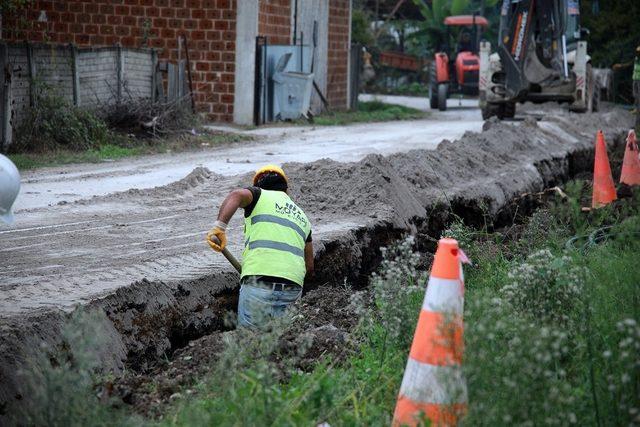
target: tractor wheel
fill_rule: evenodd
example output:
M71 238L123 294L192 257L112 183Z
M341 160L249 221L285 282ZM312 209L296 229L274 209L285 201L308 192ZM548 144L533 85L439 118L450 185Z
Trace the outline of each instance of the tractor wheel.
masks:
M429 89L429 93L430 109L434 109L438 108L438 100L437 81L435 65L430 67Z
M505 118L510 119L514 118L516 109L516 103L514 102L508 102L504 104L503 103L502 115L501 119Z
M482 116L483 120L487 120L494 116L496 116L501 119L503 115L503 104L486 103L482 110Z
M439 85L438 83L438 109L441 111L446 111L447 107L447 103L448 85L444 83L440 83Z

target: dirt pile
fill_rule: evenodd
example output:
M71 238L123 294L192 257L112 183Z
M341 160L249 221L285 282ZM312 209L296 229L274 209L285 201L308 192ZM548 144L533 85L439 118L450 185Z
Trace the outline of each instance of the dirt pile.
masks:
M161 415L167 404L175 398L198 393L192 386L205 375L213 370L220 353L224 347L224 338L233 339L234 331L223 332L219 331L195 340L178 349L169 357L158 360L142 371L128 371L122 376L102 385L101 394L103 398L116 398L116 402L132 405L137 412L153 417ZM345 357L350 349L349 334L357 324L358 316L349 301L353 291L347 287L335 285L320 288L306 293L303 299L298 302L295 314L285 333L280 338L278 346L280 352L296 354L303 345L305 351L298 360L297 369L310 369L322 356Z
M523 192L536 191L564 180L577 169L589 169L589 155L597 129L607 129L610 143L631 123L627 113L617 111L596 115L561 115L541 124L531 119L518 123L490 121L482 133L467 133L457 142L444 141L434 150L417 150L389 156L370 155L360 162L347 164L326 160L305 164L287 164L285 167L294 184L293 197L320 222L336 217L355 216L371 220L388 222L396 227L407 228L435 206L468 202L472 205L482 204L490 216L495 214L506 201ZM576 160L584 164L575 164Z

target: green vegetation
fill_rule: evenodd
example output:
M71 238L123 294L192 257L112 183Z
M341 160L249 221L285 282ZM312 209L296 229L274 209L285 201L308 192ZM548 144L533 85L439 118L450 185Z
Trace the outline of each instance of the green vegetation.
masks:
M20 374L25 394L29 398L16 411L8 413L13 417L7 425L56 426L109 426L142 425L141 420L122 411L101 403L101 392L93 388L99 379L96 373L101 366L100 355L110 353L105 338L111 333L109 321L104 313L95 311L87 313L79 312L74 315L63 332L66 346L60 350L41 344L42 353Z
M365 9L356 5L352 11L351 26L352 24L351 31L352 43L366 46L370 46L374 41L374 36L370 25L372 19L370 13Z
M520 224L514 224L501 231L470 228L457 220L442 234L457 238L475 264L465 267L465 371L469 393L468 425L635 425L639 423L640 405L637 394L640 380L640 271L637 267L637 254L640 248L640 190L633 197L587 214L580 212L580 199L587 187L578 182L566 188L570 199L553 201ZM307 348L302 341L296 349L284 349L279 342L286 325L278 322L262 334L240 329L225 338L225 347L210 376L197 385L193 397L177 399L159 425L314 425L325 421L332 425L389 425L423 296L427 273L418 269L421 255L413 252L414 238L409 238L383 251L384 259L378 273L372 276L367 292L354 293L352 301L362 319L340 357L320 359L311 372L300 371L295 363ZM120 409L107 412L98 400L85 371L68 370L70 362L52 366L43 360L39 367L48 366L40 383L58 393L35 393L41 402L28 408L29 420L52 425L105 425L116 419L119 425L137 425L143 422L139 418L125 417ZM82 322L82 332L72 336L100 336L87 330L89 322ZM76 357L63 360L84 360Z
M97 163L142 155L205 149L213 146L250 140L250 136L238 134L216 133L203 133L205 134L193 135L188 134L162 139L146 139L138 140L118 135L118 144L106 143L91 149L75 151L63 149L56 149L44 152L26 152L10 154L8 156L16 165L19 170L23 170L77 163Z
M85 150L94 149L113 140L113 135L109 130L105 122L89 110L74 106L55 89L41 83L36 82L32 85L35 91L34 105L28 109L20 127L15 131L16 139L11 147L12 151L17 152L29 151L34 152L43 152L57 149L78 150Z
M640 383L640 287L640 271L634 258L640 247L640 205L637 191L634 198L587 214L580 212L580 195L585 193L579 183L568 187L569 201L555 204L534 214L521 231L520 238L514 241L499 233L478 232L459 225L463 238L471 236L468 247L475 264L466 277L466 358L465 362L469 391L469 416L467 422L471 425L490 423L517 425L637 425L640 408L637 391ZM607 239L599 244L588 235L603 235L593 231L606 229Z
M429 90L427 84L419 82L411 82L413 83L402 84L392 87L388 87L388 85L382 85L374 84L370 85L372 92L378 94L391 94L395 95L416 96L422 96L424 97L428 96Z
M593 0L582 0L581 5L581 23L583 27L589 30L590 34L587 38L589 54L592 58L593 66L601 68L610 68L617 63L628 63L628 66L614 72L614 92L617 102L633 104L632 85L631 78L633 68L630 64L634 58L636 45L640 44L640 4L634 0L607 1Z
M398 120L409 120L422 118L426 117L427 113L409 107L392 104L387 104L380 101L372 101L368 102L359 102L357 111L345 111L325 113L314 118L314 124L323 126L340 125L363 122L374 122Z
M33 85L36 91L34 105L28 109L20 127L16 130L14 143L10 146L8 155L20 170L74 163L110 161L126 157L148 154L195 149L226 143L248 140L249 136L199 130L197 134L185 131L185 129L199 128L198 119L191 112L173 105L154 104L147 100L137 101L133 100L96 111L92 111L72 105L69 100L60 95L55 88L37 82ZM163 118L163 128L159 130L157 137L152 137L149 130L140 128L140 117L136 116L131 110L156 113Z
M421 0L413 0L413 3L418 7L423 18L423 20L415 22L419 30L411 33L410 38L415 40L422 39L422 46L430 52L434 52L446 43L450 46L456 45L446 38L450 37L449 32L444 24L444 19L448 16L467 14L480 11L481 7L478 3L482 3L484 9L483 14L489 11L495 12L498 2L497 0L488 0L481 2L469 0L434 0L428 3ZM491 13L489 17L498 16L494 13ZM457 32L453 30L454 34Z
M0 15L5 15L13 13L31 4L34 0L0 0Z
M36 168L74 163L95 163L138 155L143 153L142 147L134 148L128 148L110 144L100 145L97 149L91 149L83 151L79 151L59 150L45 154L41 153L26 153L10 154L8 157L15 163L19 170L35 169Z

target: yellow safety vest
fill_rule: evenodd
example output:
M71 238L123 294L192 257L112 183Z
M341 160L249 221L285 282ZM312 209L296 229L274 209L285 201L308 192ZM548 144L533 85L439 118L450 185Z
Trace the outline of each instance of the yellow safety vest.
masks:
M257 202L250 216L245 219L245 248L243 254L242 270L241 277L258 275L271 276L288 279L302 286L306 272L304 256L304 248L311 229L309 221L305 214L290 198L285 192L265 190L263 189Z

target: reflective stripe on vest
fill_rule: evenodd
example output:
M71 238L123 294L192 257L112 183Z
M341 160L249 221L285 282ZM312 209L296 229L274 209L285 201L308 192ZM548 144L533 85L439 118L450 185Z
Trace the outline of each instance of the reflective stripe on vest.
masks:
M242 277L256 275L281 277L302 285L306 272L304 257L304 249L310 230L310 224L305 214L289 197L285 192L262 190L260 197L250 216L245 219L245 248L243 254Z
M266 240L257 240L248 243L248 249L268 248L271 249L288 252L300 257L304 257L304 251L294 246L289 245L285 243L278 242Z
M305 233L297 224L290 220L272 215L264 214L252 216L251 221L253 225L260 222L269 222L279 224L291 228L301 235L302 238L306 240L307 235Z
M640 59L636 59L634 63L633 75L632 80L636 81L640 81Z

